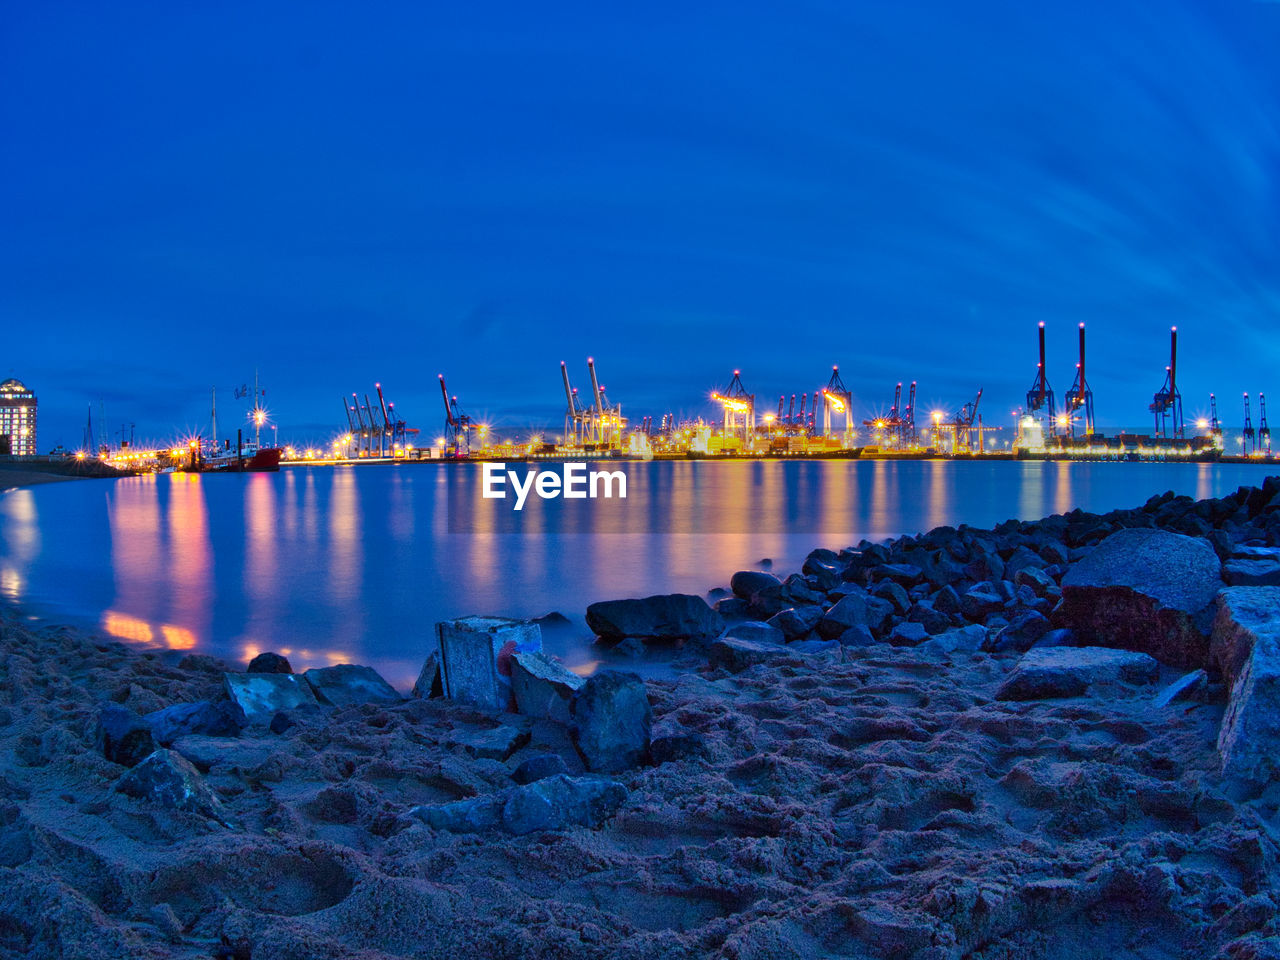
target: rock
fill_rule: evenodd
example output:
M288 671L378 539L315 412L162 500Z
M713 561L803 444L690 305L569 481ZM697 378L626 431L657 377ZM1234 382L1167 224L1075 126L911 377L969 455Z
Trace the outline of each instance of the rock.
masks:
M355 707L367 703L401 703L404 699L373 667L363 667L355 663L340 663L333 667L316 667L303 674L319 702L333 707Z
M251 660L246 669L248 673L285 674L293 673L289 660L283 656L270 651L259 654Z
M998 579L1015 579L1017 574L1026 569L1042 569L1048 565L1042 557L1025 546L1018 546L1005 561L1003 575Z
M1017 571L1013 581L1019 587L1026 586L1030 588L1036 597L1045 597L1051 589L1058 585L1043 569L1033 566L1027 566Z
M865 600L865 609L866 625L874 633L882 633L892 625L894 607L890 602L878 597L869 596Z
M970 579L980 582L998 581L1004 577L1004 562L996 552L981 554L963 567L964 574Z
M156 747L151 728L142 718L127 709L116 704L105 704L100 710L95 732L96 747L107 760L132 768L152 753Z
M572 734L575 744L588 770L595 772L616 772L628 769L644 761L648 755L652 712L643 680L635 674L603 670L589 678L574 699Z
M872 575L876 580L895 582L905 587L919 583L924 577L924 572L920 566L905 563L897 564L890 563L877 566L872 571Z
M1091 685L1122 682L1136 684L1153 682L1158 677L1159 665L1151 656L1136 652L1097 647L1054 647L1033 649L1024 655L996 693L996 700L1015 701L1081 696Z
M939 590L933 596L933 606L938 612L949 615L961 613L960 599L959 595L953 587L949 585Z
M1160 692L1153 701L1153 706L1160 708L1166 707L1176 701L1190 699L1208 684L1208 676L1205 670L1199 669L1186 674Z
M992 614L1003 609L1005 599L989 584L984 585L980 584L970 589L960 597L961 614L971 621L980 621Z
M542 648L541 628L535 623L506 618L473 616L436 623L437 652L441 666L442 689L445 697L484 708L501 711L508 710L514 701L511 686L512 659L515 654L540 652Z
M1006 626L984 643L982 649L988 652L998 652L1013 651L1024 653L1032 648L1050 629L1049 620L1039 612L1029 611L1016 617Z
M1212 629L1212 659L1221 670L1229 690L1228 705L1221 724L1217 744L1224 776L1256 786L1262 786L1280 776L1280 587L1230 587L1222 591Z
M868 625L867 602L862 595L854 594L843 598L826 611L816 625L817 633L824 639L833 639L840 636L851 627L858 625Z
M896 613L904 615L910 610L911 602L906 590L898 583L892 580L881 580L871 591L871 595L891 603Z
M869 628L861 624L857 624L848 629L837 638L837 642L843 647L859 647L868 646L878 642Z
M179 704L145 715L143 719L151 729L154 740L158 745L168 746L181 737L191 735L219 737L236 737L247 724L246 716L238 705L228 700L213 702L205 701Z
M789 655L789 646L779 643L764 642L727 637L719 639L712 644L709 650L709 664L714 667L722 667L733 673L740 672L758 664L770 662Z
M1229 559L1223 566L1223 575L1227 584L1233 586L1280 586L1280 560L1272 558L1257 558L1247 559Z
M411 692L411 697L417 699L426 699L443 697L443 684L440 669L440 658L438 650L434 650L429 653L424 662L417 679Z
M528 784L547 777L568 773L565 761L557 754L543 753L530 757L520 764L512 774L512 779L519 784Z
M783 631L772 624L758 621L744 621L746 622L731 625L725 629L721 639L731 638L755 643L772 644L782 644L787 640Z
M827 588L815 586L808 578L793 575L787 578L778 594L777 600L784 602L778 609L770 609L767 615L771 617L785 606L812 604L819 604L825 600ZM770 603L762 603L761 599L765 594L758 594L753 602L755 608L771 607L774 598L770 597Z
M449 746L463 749L467 754L477 759L505 761L514 753L529 743L531 738L529 731L508 725L501 725L495 728L483 728L463 727L452 730L447 742Z
M973 624L954 629L935 635L920 645L919 649L923 652L936 652L945 654L960 653L973 653L978 651L988 636L986 628L980 625Z
M1058 628L1060 629L1051 629L1046 632L1032 644L1037 647L1077 646L1076 636L1073 630Z
M840 662L842 644L836 640L824 641L810 640L808 641L797 641L788 645L783 649L791 656L800 655L810 662L821 662L836 663Z
M805 561L802 567L802 573L812 578L819 589L826 591L837 585L840 581L840 570L830 561L824 561L811 554Z
M483 832L500 828L516 836L543 830L557 830L573 825L596 828L613 816L626 800L627 792L622 785L603 778L587 777L574 778L561 774L540 779L527 785L516 786L489 796L443 804L411 808L409 815L426 822L430 827L457 832Z
M730 597L716 601L714 610L724 618L743 618L750 615L750 606L748 601L735 597Z
M317 702L310 686L302 676L279 674L246 674L226 673L224 677L224 686L230 700L240 707L248 723L269 722L276 713L302 706L316 706Z
M929 638L929 633L921 623L905 621L896 625L889 634L888 641L891 645L898 647L912 647L917 646Z
M936 634L944 632L951 627L951 619L945 614L935 609L928 601L924 600L913 605L907 613L907 620L922 625L928 634Z
M1222 585L1220 561L1208 541L1152 529L1132 528L1113 532L1085 557L1073 565L1062 580L1062 601L1054 614L1054 625L1074 629L1082 643L1145 652L1165 663L1190 670L1205 665L1208 660L1209 605Z
M798 639L806 635L815 629L824 612L821 606L815 605L803 605L797 607L784 609L769 620L768 624L780 630L785 640L790 641Z
M517 711L526 716L549 719L567 726L571 719L572 698L585 683L585 679L571 672L557 661L542 653L516 653L512 659L511 680Z
M649 640L674 640L718 637L724 627L723 618L698 595L670 594L637 599L625 599L600 602L589 605L586 616L587 627L606 640L633 637Z
M761 590L781 588L781 581L774 575L759 571L744 570L736 572L731 579L730 588L734 595L749 602L755 594Z
M117 792L166 808L199 814L226 823L220 803L192 764L176 752L161 748L151 754L135 766L118 781L115 787Z
M278 749L272 741L195 735L188 735L174 741L170 749L191 763L202 773L216 767L222 767L244 771L253 770L267 761Z

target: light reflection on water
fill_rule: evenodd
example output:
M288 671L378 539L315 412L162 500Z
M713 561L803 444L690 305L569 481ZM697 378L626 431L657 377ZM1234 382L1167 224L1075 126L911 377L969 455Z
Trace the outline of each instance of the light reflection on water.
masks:
M1186 464L997 463L926 461L709 462L631 463L627 501L540 501L534 498L518 516L507 502L480 498L478 466L450 464L287 469L278 474L223 476L182 475L41 485L0 495L0 595L44 616L78 620L131 642L207 652L241 662L269 648L286 653L298 668L348 661L373 663L401 688L412 684L437 620L474 613L533 617L556 609L575 619L575 628L548 636L548 645L579 672L596 667L580 617L593 600L673 591L702 593L768 556L783 577L815 546L834 547L962 522L988 527L1013 515L1027 519L1081 507L1100 511L1137 504L1166 488L1204 498L1262 481L1264 468Z

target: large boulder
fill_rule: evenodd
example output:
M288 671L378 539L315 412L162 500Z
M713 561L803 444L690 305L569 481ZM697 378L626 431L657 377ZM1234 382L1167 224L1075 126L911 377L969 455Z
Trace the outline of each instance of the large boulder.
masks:
M519 653L513 656L512 671L512 686L518 712L526 716L549 719L566 725L570 722L573 697L585 684L585 679L571 672L556 660L542 653Z
M1230 691L1227 708L1220 727L1218 746L1224 776L1259 786L1280 777L1280 587L1230 587L1221 592L1212 629L1212 660L1222 673Z
M1212 616L1210 605L1222 585L1220 561L1209 541L1153 529L1124 529L1111 534L1068 570L1062 581L1062 601L1054 613L1054 625L1075 630L1080 643L1144 652L1169 665L1190 669L1206 665L1209 651L1208 630Z
M402 702L404 698L371 667L352 664L341 664L328 667L308 669L304 674L318 700L324 704L341 707L372 703L393 704Z
M635 766L647 759L649 749L652 712L643 680L636 674L604 670L590 677L575 697L571 732L577 749L587 769L594 772L618 772Z
M226 673L224 677L224 687L229 699L239 707L249 723L268 722L279 712L307 706L318 706L311 687L302 676L290 674L272 674L264 673L244 674Z
M107 760L132 768L152 753L156 747L151 727L142 717L119 705L112 703L101 706L95 731L96 746Z
M699 596L680 594L671 594L599 602L589 605L586 615L587 626L597 635L608 640L620 640L631 636L645 640L681 640L716 637L724 628L724 619Z
M762 591L778 591L781 587L781 580L768 572L744 570L736 572L731 579L731 590L736 597L750 601L755 594Z
M178 704L147 714L143 719L151 729L155 742L160 745L168 746L181 737L192 735L219 737L237 737L246 724L245 714L238 705L228 700L210 702L206 701Z
M502 830L517 836L543 830L559 830L571 825L598 827L615 814L626 800L627 792L622 785L604 778L568 776L556 773L491 795L448 803L415 807L408 814L434 828L457 833Z
M1023 656L996 693L996 700L1020 701L1081 696L1094 684L1142 684L1154 682L1159 676L1159 664L1150 656L1137 652L1096 647L1050 647L1033 649Z
M799 639L812 631L822 617L824 612L821 606L810 604L782 610L768 621L769 625L779 629L787 641Z
M118 781L115 787L117 792L165 808L199 814L226 823L221 804L192 764L178 753L165 749L159 749L135 766Z

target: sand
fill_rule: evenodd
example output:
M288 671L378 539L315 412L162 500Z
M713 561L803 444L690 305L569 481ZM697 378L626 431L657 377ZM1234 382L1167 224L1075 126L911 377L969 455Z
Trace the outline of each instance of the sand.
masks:
M155 808L111 790L125 769L102 758L92 743L98 704L110 700L140 711L219 695L220 666L206 657L173 660L65 629L30 630L7 621L0 636L0 952L13 957L138 958L645 957L791 958L795 957L1190 958L1275 956L1277 893L1276 798L1235 801L1216 786L1214 740L1223 705L1212 698L1155 710L1150 687L1047 703L997 703L990 698L1017 655L929 654L877 644L846 664L781 663L733 675L704 671L648 683L658 731L678 726L701 734L706 755L619 775L630 794L623 811L602 829L576 828L521 837L449 834L404 817L411 805L473 796L507 786L511 769L532 752L554 750L580 771L561 727L530 724L531 743L505 761L479 760L451 743L464 733L515 721L438 700L341 709L276 734L215 742L207 778L235 825Z

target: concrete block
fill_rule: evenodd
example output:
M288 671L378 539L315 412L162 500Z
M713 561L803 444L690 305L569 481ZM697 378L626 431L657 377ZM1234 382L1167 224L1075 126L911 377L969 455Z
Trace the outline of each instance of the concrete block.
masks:
M542 650L541 628L536 623L505 618L473 616L436 624L437 649L444 695L452 699L495 710L509 710L513 703L511 679L513 656L517 653L536 653Z

